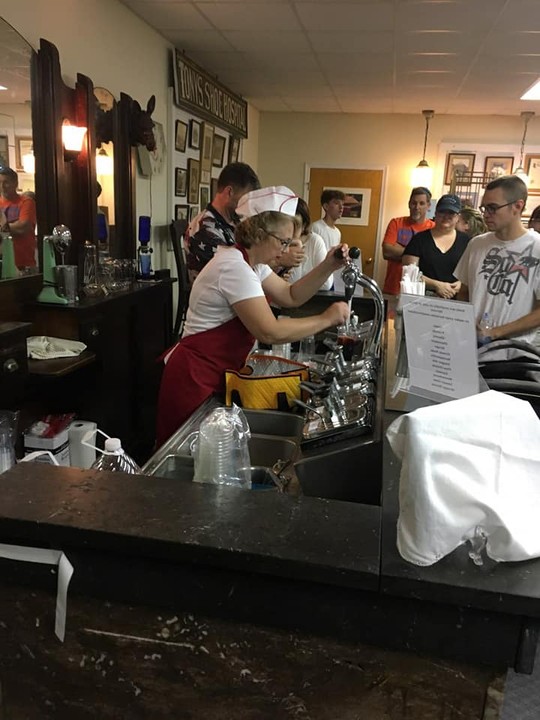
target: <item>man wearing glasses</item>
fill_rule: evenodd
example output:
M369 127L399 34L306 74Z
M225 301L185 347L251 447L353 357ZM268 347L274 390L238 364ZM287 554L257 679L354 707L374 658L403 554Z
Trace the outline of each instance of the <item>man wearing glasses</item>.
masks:
M461 281L461 288L456 299L473 302L477 323L488 320L489 329L479 330L479 341L483 344L498 340L511 340L532 344L540 323L540 234L533 230L524 228L521 218L527 199L527 188L524 182L516 176L503 176L491 182L486 186L481 209L489 232L471 239L453 274ZM508 359L524 353L506 346L496 352L489 352L490 360Z

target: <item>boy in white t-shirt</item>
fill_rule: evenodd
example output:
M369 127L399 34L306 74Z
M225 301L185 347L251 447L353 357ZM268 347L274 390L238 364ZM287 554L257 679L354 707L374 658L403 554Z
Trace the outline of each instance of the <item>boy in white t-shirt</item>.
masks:
M312 231L320 236L323 240L327 250L341 243L341 233L334 223L342 216L345 196L342 191L334 189L324 189L321 195L321 205L324 211L324 217L312 224Z

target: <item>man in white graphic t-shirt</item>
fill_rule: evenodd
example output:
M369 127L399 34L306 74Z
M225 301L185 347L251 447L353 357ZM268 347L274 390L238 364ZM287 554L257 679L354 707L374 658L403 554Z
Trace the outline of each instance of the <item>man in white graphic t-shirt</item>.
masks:
M480 344L501 340L509 340L531 344L540 325L540 233L523 228L521 218L527 199L527 188L524 182L515 176L503 176L491 182L486 186L481 207L489 233L472 238L453 273L462 283L457 299L473 302L477 324L481 324L484 318L491 327L478 330ZM490 360L506 359L520 354L505 347L496 354L489 351Z

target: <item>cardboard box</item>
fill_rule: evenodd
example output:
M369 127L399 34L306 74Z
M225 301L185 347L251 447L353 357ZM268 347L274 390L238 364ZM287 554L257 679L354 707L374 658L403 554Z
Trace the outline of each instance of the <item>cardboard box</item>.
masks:
M51 438L45 438L34 435L27 432L24 435L24 448L25 456L37 450L47 450L52 453L59 465L66 466L70 466L69 439L69 426ZM43 462L50 462L44 455ZM37 458L35 462L40 462L41 458Z

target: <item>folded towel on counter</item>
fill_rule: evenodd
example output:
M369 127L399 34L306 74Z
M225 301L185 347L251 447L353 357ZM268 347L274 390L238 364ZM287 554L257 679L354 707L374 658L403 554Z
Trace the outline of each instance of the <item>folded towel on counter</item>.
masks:
M413 564L425 566L435 563L475 535L477 527L487 535L486 553L496 561L520 561L540 556L540 533L537 526L540 513L540 420L529 403L495 391L490 391L470 397L417 410L394 421L387 430L387 437L394 452L402 461L399 492L400 510L397 531L397 546L402 557Z
M50 359L72 357L80 355L87 347L84 343L72 340L43 336L32 336L27 339L27 356L32 359L41 359L46 360Z

